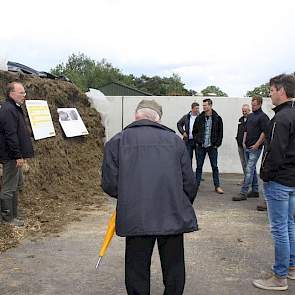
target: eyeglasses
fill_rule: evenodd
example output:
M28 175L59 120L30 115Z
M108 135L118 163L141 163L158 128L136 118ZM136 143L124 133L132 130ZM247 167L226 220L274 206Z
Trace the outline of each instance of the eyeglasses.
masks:
M26 92L21 92L11 91L13 92L23 96L26 96Z

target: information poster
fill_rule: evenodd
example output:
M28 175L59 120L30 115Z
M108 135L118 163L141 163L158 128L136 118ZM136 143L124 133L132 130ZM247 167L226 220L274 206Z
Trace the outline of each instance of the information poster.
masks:
M26 100L25 102L33 132L35 140L51 137L55 136L55 132L50 112L48 106L47 101L41 100Z
M85 135L89 134L76 108L58 108L57 111L59 115L59 121L66 136L67 137L73 137L78 136Z

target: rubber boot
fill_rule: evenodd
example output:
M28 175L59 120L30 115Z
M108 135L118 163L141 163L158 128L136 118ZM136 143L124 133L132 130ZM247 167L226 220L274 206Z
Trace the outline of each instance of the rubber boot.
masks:
M7 222L11 222L12 221L14 217L13 216L13 203L11 198L7 199L1 199L1 212L3 220Z
M13 195L12 201L13 211L13 218L17 218L18 216L18 194L16 191Z

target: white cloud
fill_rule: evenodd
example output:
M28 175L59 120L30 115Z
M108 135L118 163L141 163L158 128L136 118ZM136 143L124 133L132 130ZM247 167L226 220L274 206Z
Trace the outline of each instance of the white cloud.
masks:
M68 1L52 0L48 2L31 0L23 1L2 1L0 7L2 12L1 21L7 25L0 30L0 54L5 55L8 59L20 62L39 69L48 70L66 59L72 53L82 52L94 59L106 58L115 66L126 72L133 70L135 74L166 75L176 72L180 74L187 87L198 90L211 84L217 85L224 91L231 95L244 95L247 90L267 81L270 76L284 72L294 71L295 27L293 19L295 2L291 0L273 1L256 1L212 0L204 1L188 0L178 1L157 0L144 1L140 0Z

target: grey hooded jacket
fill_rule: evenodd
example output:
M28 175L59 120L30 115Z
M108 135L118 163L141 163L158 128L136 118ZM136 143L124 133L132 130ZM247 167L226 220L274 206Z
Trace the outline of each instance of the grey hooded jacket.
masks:
M132 123L106 143L105 147L101 183L103 190L112 197L117 198L117 207L116 230L118 236L163 235L173 235L197 230L197 219L192 204L196 196L197 190L196 181L192 171L190 159L183 141L176 135L174 131L160 124L147 120L141 120Z

